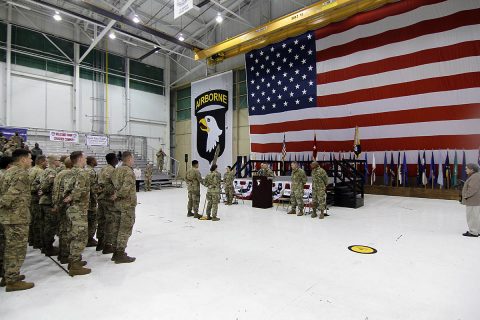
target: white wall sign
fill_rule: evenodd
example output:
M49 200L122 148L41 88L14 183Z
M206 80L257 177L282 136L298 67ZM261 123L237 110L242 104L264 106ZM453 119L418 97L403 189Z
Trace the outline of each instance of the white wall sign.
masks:
M219 172L224 173L226 166L233 164L232 159L233 99L233 72L231 71L214 76L192 83L191 88L192 96L191 121L192 125L191 129L192 133L192 160L198 160L202 176L205 176L209 171L210 165L213 159L217 145L220 145L220 153L217 162Z
M174 19L176 19L187 12L193 8L193 0L174 0Z
M51 141L72 142L77 143L79 142L79 138L78 133L74 132L56 131L50 131L50 141Z
M91 135L86 135L86 145L91 146L108 146L108 144L109 140L107 136Z

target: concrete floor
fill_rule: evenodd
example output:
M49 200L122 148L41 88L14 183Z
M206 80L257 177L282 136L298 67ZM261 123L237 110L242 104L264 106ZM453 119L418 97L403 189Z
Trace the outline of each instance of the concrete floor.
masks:
M70 278L49 259L30 249L22 271L36 286L32 290L10 293L0 290L0 319L10 320L45 319L210 319L272 319L418 320L422 319L447 320L480 320L478 303L480 295L480 239L461 237L466 228L465 208L455 201L448 201L367 195L364 207L359 209L331 208L331 216L323 220L286 215L286 209L252 209L249 202L229 207L220 204L219 222L201 221L186 217L186 189L167 189L139 194L136 225L127 252L137 258L137 262L126 265L114 265L108 256L95 252L94 248L88 248L84 254L92 273L87 276ZM356 244L369 245L379 250L375 255L364 255L351 252L346 247Z

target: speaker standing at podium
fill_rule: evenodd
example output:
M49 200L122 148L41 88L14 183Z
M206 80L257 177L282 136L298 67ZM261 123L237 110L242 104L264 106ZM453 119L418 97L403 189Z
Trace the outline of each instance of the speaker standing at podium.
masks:
M257 173L258 176L273 177L274 175L273 171L269 168L268 164L264 163L262 163L261 166L261 168Z

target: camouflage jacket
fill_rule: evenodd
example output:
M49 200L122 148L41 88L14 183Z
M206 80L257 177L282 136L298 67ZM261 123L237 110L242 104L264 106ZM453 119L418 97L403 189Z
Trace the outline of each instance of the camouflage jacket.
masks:
M215 171L213 171L208 174L205 178L204 183L205 185L208 189L207 193L218 194L220 194L221 186L221 176L219 172Z
M327 185L328 185L328 177L326 172L323 168L319 167L316 167L312 172L312 187L313 191L320 190L325 190Z
M227 171L224 175L224 183L226 188L233 188L233 185L235 177L235 173L232 171L228 172Z
M45 204L47 205L52 204L52 196L53 186L54 180L57 174L57 170L49 167L50 168L45 169L40 176L40 188L39 188L42 192L39 203L41 204Z
M40 178L44 170L44 169L36 165L28 170L28 172L30 183L30 190L32 198L32 200L36 199L37 203L39 199L38 191L40 190Z
M112 175L115 169L114 167L108 164L102 168L98 176L98 180L100 192L99 191L98 200L101 201L112 201L111 198L115 192L115 188L112 182Z
M137 205L136 186L136 179L134 174L133 169L125 165L123 165L115 169L112 176L112 182L115 188L116 196L116 205L125 206L135 207Z
M303 193L304 186L307 181L307 178L305 173L303 169L299 168L298 168L294 170L293 169L291 178L292 180L292 190L293 192L297 191L297 192L301 190Z
M187 171L186 178L186 182L188 191L195 192L200 192L200 184L203 184L203 182L200 171L196 168L192 168Z
M89 175L83 168L75 167L71 169L68 179L65 179L64 186L63 199L68 198L66 197L71 196L72 200L70 203L70 205L78 206L86 211L88 209L89 201L90 188L89 179Z
M145 169L145 177L150 177L148 178L152 177L153 173L153 166L147 165Z
M85 170L88 174L89 175L90 195L89 206L89 210L95 210L97 207L97 199L99 190L98 179L97 173L93 167L87 165Z
M30 221L30 204L31 200L30 187L30 181L28 175L28 171L19 167L14 165L5 172L1 181L0 188L0 223L5 224L28 224Z
M158 151L156 155L157 159L158 159L163 161L166 154L162 151Z
M57 174L57 175L54 180L53 190L52 195L52 202L54 206L59 208L63 206L64 205L63 198L65 187L65 183L72 175L72 170L70 169L66 169Z
M258 176L260 176L273 177L274 175L273 171L269 168L265 169L260 169L257 173Z

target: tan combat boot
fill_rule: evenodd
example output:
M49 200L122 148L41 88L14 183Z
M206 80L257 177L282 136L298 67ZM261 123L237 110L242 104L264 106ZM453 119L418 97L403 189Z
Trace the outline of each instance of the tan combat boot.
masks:
M7 283L6 286L6 292L10 292L17 291L26 290L30 289L34 287L34 283L22 281L14 281L16 282Z
M202 215L200 215L197 213L198 214L194 214L194 218L198 219L202 218Z
M6 285L6 278L5 280L4 276L0 282L0 287L5 287ZM25 275L19 275L18 280L18 281L22 281L25 280Z
M314 210L311 215L311 218L316 218L317 216L316 212Z
M299 211L297 215L298 216L303 216L304 215L303 211Z
M218 221L221 219L219 218L215 216L215 217L212 218L212 221Z
M291 214L289 215L294 214L296 213L296 211L292 209L292 211L291 209L288 213L287 211L287 214Z
M202 220L212 220L211 216L209 215L205 216L203 216L199 219Z
M91 273L91 269L83 267L83 261L76 261L70 263L68 268L69 270L69 275L72 276L81 275L85 275Z
M116 263L114 264L131 263L133 262L137 259L134 257L130 257L126 254L124 250L120 250L114 254L115 259L113 260L113 258L111 259Z
M325 215L323 210L321 210L319 217L320 219L324 219Z
M106 244L104 247L103 251L101 252L104 254L110 254L114 253L114 249L112 245L110 244Z

